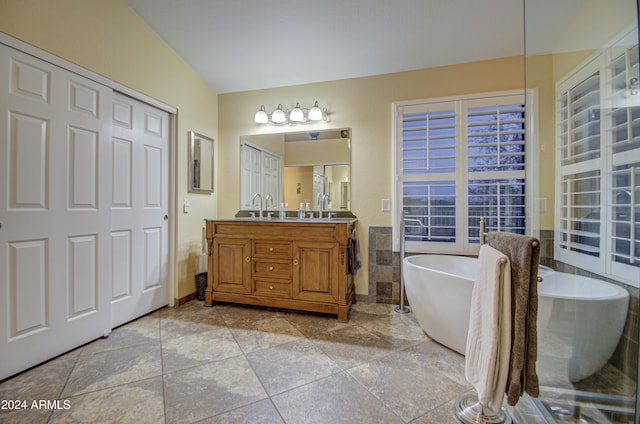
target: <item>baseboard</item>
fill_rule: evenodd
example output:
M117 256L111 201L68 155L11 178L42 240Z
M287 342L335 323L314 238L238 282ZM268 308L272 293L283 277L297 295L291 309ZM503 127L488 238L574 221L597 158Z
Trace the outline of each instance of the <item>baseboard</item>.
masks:
M197 293L193 292L181 298L177 298L174 303L175 307L178 307L192 300L196 299L196 294Z

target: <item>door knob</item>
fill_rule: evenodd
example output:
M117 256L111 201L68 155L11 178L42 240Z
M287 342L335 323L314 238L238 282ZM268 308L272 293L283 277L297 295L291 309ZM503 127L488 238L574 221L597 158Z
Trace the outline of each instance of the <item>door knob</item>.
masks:
M169 217L166 213L163 218L165 220L163 221L168 221Z

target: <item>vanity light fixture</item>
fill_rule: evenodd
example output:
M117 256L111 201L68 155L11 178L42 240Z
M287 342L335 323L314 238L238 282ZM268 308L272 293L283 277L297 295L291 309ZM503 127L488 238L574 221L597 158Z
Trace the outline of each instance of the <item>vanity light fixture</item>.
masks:
M283 108L282 104L278 104L278 107L269 115L266 111L263 104L254 116L254 122L258 124L265 124L270 122L277 125L285 124L294 125L298 123L308 123L314 121L328 120L328 113L326 108L321 108L316 100L314 106L309 109L301 107L299 101L291 111Z

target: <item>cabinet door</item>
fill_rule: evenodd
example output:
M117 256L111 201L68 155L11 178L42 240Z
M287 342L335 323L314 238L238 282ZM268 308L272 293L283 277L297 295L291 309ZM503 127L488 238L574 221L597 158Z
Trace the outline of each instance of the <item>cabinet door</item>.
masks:
M294 251L293 290L292 294L294 299L301 300L336 303L338 298L339 245L335 243L327 242L294 242Z
M223 292L241 294L251 294L251 283L250 272L251 274L250 240L224 239L215 238L213 247L214 263L213 290Z

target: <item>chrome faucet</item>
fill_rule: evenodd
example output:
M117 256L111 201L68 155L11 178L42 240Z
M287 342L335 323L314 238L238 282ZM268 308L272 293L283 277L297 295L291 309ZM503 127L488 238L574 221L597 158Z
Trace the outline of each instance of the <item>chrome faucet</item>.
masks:
M269 211L272 209L273 209L273 197L269 194L268 194L265 199L265 205L266 215L267 219L271 219L271 217L273 214L274 213Z
M257 198L259 198L259 214L258 218L261 219L262 219L263 215L262 198L260 194L256 192L252 198L251 205L252 208L254 206L256 197Z
M322 196L319 192L319 199L320 197L319 206L319 218L322 218L322 214L324 209L325 201L327 201L329 199L329 195L327 194L322 194Z
M265 199L265 208L267 211L273 208L273 197L269 194L268 194Z
M316 196L316 203L318 207L319 211L319 214L318 216L321 220L322 216L323 208L322 204L323 202L322 196L322 193L318 192Z

